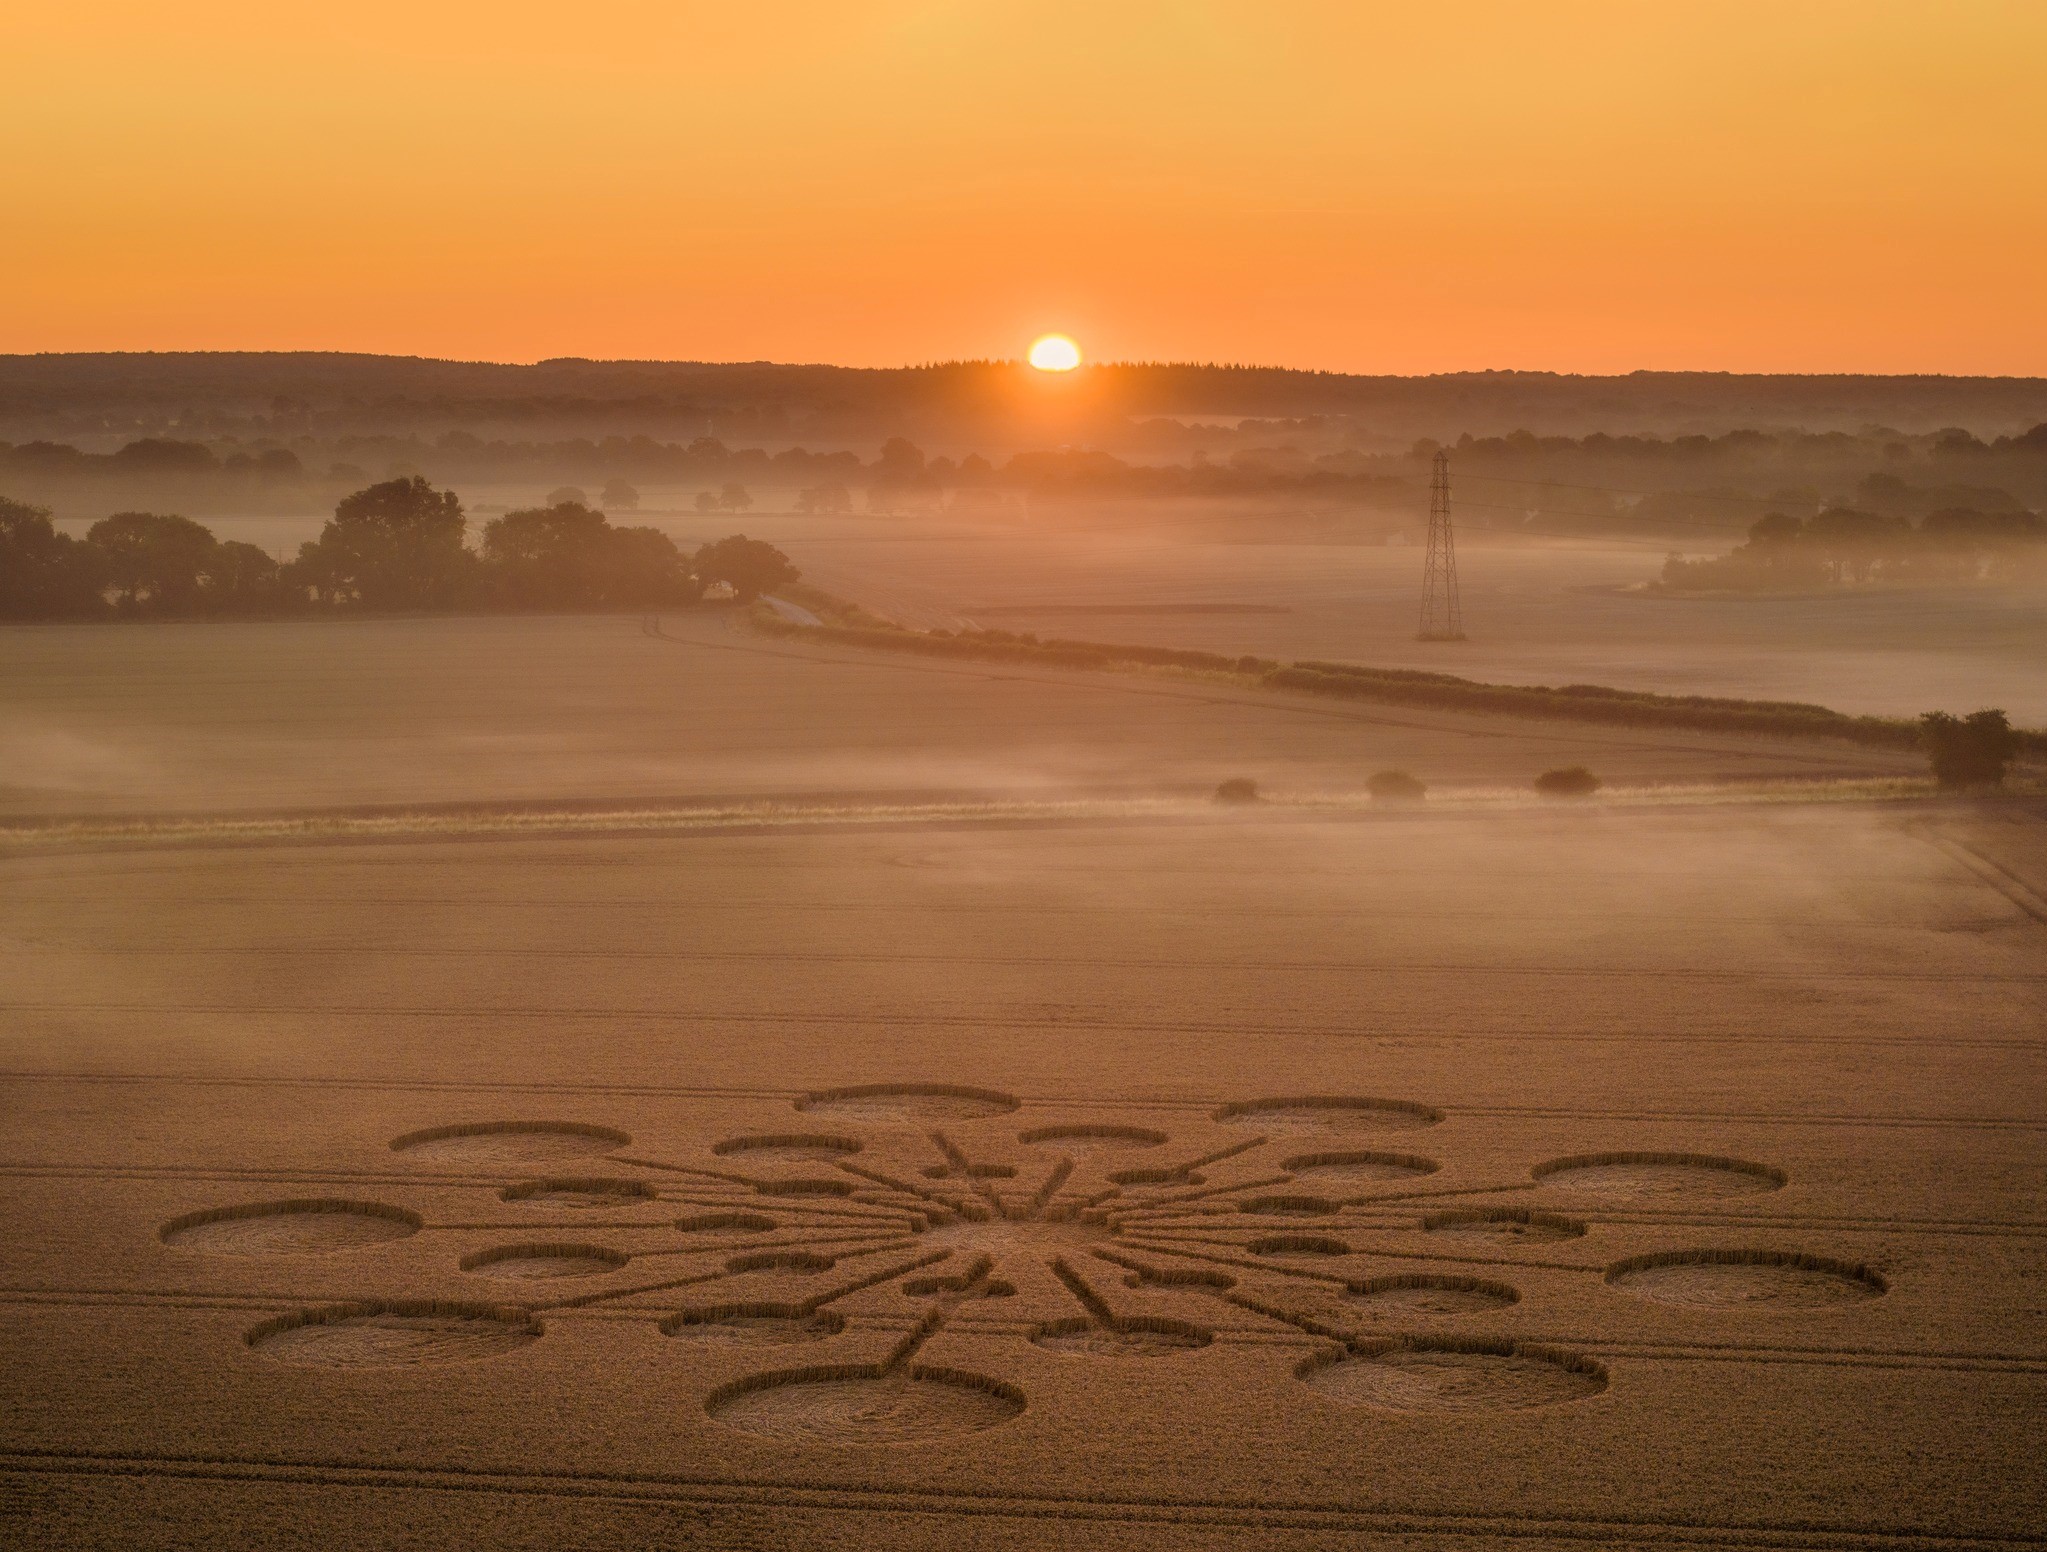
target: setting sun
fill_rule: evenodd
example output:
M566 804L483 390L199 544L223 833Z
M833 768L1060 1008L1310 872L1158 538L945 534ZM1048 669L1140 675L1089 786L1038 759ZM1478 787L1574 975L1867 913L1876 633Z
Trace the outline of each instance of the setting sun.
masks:
M1030 365L1042 371L1055 372L1071 371L1080 364L1081 354L1077 344L1071 338L1058 334L1050 334L1040 338L1031 346L1028 356Z

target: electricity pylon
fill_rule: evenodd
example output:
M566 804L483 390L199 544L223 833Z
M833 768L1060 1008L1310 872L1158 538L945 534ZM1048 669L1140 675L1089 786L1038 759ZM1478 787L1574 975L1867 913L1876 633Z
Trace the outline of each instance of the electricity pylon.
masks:
M1425 641L1460 641L1466 639L1462 624L1450 507L1449 463L1447 451L1439 450L1434 456L1427 549L1418 639Z

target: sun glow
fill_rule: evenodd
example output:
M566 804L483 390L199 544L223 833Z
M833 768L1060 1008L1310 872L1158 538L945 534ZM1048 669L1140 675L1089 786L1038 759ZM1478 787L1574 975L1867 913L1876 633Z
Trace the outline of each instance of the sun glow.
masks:
M1065 335L1049 334L1035 341L1030 348L1028 358L1030 365L1042 371L1055 372L1071 371L1081 363L1081 353L1076 343Z

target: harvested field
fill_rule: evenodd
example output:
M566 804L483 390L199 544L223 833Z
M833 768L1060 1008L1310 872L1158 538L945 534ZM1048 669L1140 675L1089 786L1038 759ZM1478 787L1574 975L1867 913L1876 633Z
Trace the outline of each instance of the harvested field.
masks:
M784 825L652 833L451 833L425 821L375 838L13 840L0 860L0 1074L9 1237L0 1255L0 1528L23 1506L66 1547L271 1545L1096 1547L1993 1548L2047 1545L2033 1427L2047 1401L2046 824L2037 804L1687 803L1457 807L1386 810L1262 806ZM525 646L442 661L402 707L367 695L291 752L109 677L100 703L35 713L82 740L129 717L153 758L9 802L174 813L217 771L234 807L568 797L647 774L591 755L630 727L683 790L821 791L836 751L791 705L879 751L1007 740L1006 771L1057 741L1064 774L1231 770L1356 788L1398 739L1436 752L1445 783L1586 762L1617 783L1772 761L1817 776L1870 752L1420 717L1410 727L1136 692L1081 675L939 677L850 653L765 656L706 622L699 656L611 621L392 622L396 636ZM544 659L574 642L619 670L581 708L554 699ZM437 698L489 680L495 706L435 753ZM366 664L385 651L362 625L290 627ZM254 654L252 696L288 695L289 672ZM554 727L552 755L480 730ZM380 727L401 767L344 753ZM647 733L645 705L704 710Z

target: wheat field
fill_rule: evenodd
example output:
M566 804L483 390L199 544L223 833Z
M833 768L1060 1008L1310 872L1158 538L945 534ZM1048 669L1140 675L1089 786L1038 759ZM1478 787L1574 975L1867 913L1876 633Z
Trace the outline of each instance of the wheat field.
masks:
M1491 810L1216 808L695 831L452 835L428 822L373 838L10 840L0 895L8 1234L0 1296L0 1522L65 1547L361 1546L2006 1547L2040 1544L2044 1492L2033 1443L2047 1390L2047 1256L2041 1072L2047 828L2031 805L1595 803ZM736 790L823 790L834 738L946 749L929 708L987 697L981 735L1030 747L1053 712L1083 765L1201 780L1227 763L1326 784L1396 745L1478 784L1580 738L1581 758L1670 775L1714 769L1740 741L1627 737L1433 717L1401 730L1195 702L1114 700L1088 676L932 675L658 642L609 622L444 625L443 683L419 674L404 706L309 695L307 659L268 654L247 695L300 693L328 726L286 754L254 729L173 738L197 716L162 701L157 784L74 790L80 804L166 811L214 770L234 809L389 796L347 765L374 730L496 683L475 724L420 732L420 762L383 778L416 802L589 792L614 732L656 694L708 710L644 755L680 768L715 742ZM822 708L802 757L742 731L763 673ZM636 668L573 713L550 699L545 663L569 646ZM90 742L115 692L35 713ZM512 752L553 715L559 764ZM425 625L394 625L377 651L416 656ZM479 738L473 760L433 751L440 738Z

